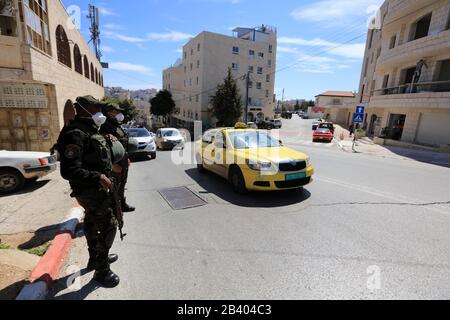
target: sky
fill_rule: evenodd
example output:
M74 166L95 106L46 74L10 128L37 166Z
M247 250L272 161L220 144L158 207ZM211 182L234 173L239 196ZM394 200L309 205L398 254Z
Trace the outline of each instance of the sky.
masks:
M181 48L192 37L203 31L208 31L231 35L234 27L255 27L263 24L276 27L278 31L278 50L275 92L280 100L284 88L286 99L312 99L320 93L330 90L358 91L367 32L368 22L383 0L281 0L275 1L261 0L85 0L62 0L72 18L77 22L84 36L88 41L90 23L86 17L89 3L96 5L100 11L100 21L102 60L109 63L109 69L104 69L104 81L106 86L121 86L128 89L162 88L162 70L173 64L181 55Z

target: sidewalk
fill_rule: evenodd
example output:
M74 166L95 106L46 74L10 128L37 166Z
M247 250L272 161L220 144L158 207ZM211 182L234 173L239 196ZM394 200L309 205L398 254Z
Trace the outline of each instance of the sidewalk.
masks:
M67 182L63 180L58 170L34 183L27 184L20 193L0 197L0 299L14 299L18 292L29 277L40 258L45 252L58 232L64 219L75 203L70 197L70 188Z
M338 145L343 151L351 153L360 153L380 157L401 160L410 160L422 162L441 166L450 168L450 154L430 151L420 150L389 146L382 146L375 144L368 138L362 138L356 142L354 151L353 148L353 140L347 139L339 141Z

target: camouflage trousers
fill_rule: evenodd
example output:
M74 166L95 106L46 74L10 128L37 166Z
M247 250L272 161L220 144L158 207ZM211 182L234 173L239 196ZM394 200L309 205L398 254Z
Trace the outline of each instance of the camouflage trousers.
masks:
M90 190L90 192L82 195L77 195L76 198L81 207L85 209L84 232L88 246L90 261L95 267L95 271L102 271L109 270L108 256L117 232L117 221L113 213L113 205L111 197L106 192L102 191Z
M125 188L127 183L129 170L128 162L128 158L126 158L126 162L124 161L123 160L121 164L123 172L120 174L114 173L112 174L114 179L119 185L117 194L118 194L119 201L120 199L122 205L124 205L126 201L125 192Z

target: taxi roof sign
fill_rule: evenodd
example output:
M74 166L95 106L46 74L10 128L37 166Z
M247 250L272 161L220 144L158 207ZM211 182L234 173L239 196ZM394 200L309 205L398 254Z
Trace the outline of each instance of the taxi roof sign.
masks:
M241 122L239 122L235 124L234 129L248 129L248 127L245 123Z

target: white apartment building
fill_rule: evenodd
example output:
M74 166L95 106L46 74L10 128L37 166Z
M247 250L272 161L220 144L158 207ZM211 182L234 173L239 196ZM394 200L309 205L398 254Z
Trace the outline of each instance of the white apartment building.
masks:
M99 99L104 95L102 66L82 35L73 23L60 0L5 0L0 2L0 149L27 151L49 151L55 142L63 125L76 115L72 102L79 96L90 94Z
M189 41L183 48L183 56L175 65L163 71L163 89L170 90L176 103L176 112L174 116L175 120L179 126L191 127L194 121L202 121L205 127L214 126L216 121L211 115L210 108L210 99L215 93L218 84L222 83L227 74L229 68L231 68L233 77L237 80L238 87L241 95L243 108L245 108L246 88L246 80L244 76L250 73L248 105L248 111L249 121L253 121L257 118L272 119L276 105L274 92L276 63L277 39L277 34L274 28L263 26L258 28L237 28L233 30L235 36L228 36L204 31ZM245 113L243 109L243 117Z
M369 135L410 143L447 148L450 144L450 0L386 0L381 8L381 29L369 30L357 103L366 104L365 127Z

